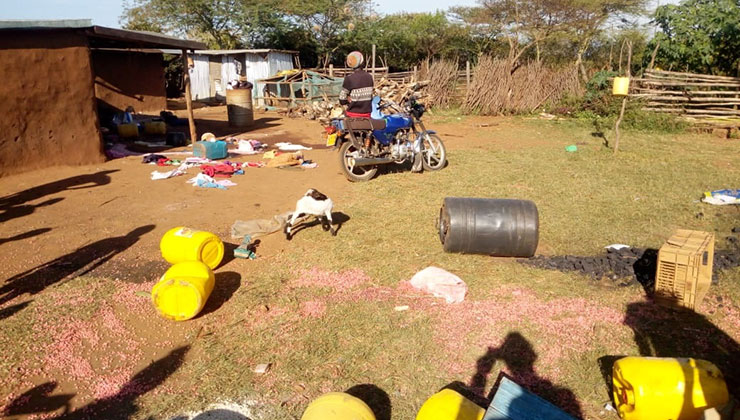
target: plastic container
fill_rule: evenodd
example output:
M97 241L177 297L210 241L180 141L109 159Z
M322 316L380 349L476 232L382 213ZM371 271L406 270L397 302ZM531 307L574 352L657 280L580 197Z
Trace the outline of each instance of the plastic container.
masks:
M539 221L538 211L534 202L524 200L467 198L446 197L440 210L439 225L439 235L445 251L474 254L483 254L502 257L532 257L537 249Z
M167 130L165 122L161 121L148 121L144 123L144 131L146 134L161 135L165 135Z
M664 306L675 307L684 307L695 310L704 298L711 284L714 250L714 233L686 230L677 230L659 250L657 264L655 290L655 302Z
M117 127L118 135L123 138L132 137L137 137L139 134L139 129L137 124L131 123L126 124L119 124Z
M321 396L310 403L303 414L300 420L375 420L374 414L367 404L358 398L345 393L333 392Z
M627 96L629 92L629 88L630 80L628 77L615 77L613 81L613 95L618 96Z
M700 418L704 410L726 404L729 398L727 387L719 369L710 362L688 358L672 358L626 357L615 362L613 369L613 393L618 412L623 420L650 420L661 419L684 420L696 420Z
M186 227L176 227L165 233L160 242L160 249L163 257L168 263L175 264L186 261L197 261L202 262L212 269L215 269L222 261L224 254L224 245L219 237L210 232L194 230Z
M485 409L474 403L455 391L448 389L443 390L431 396L422 406L416 416L416 420L481 420L485 413Z
M227 113L229 125L242 127L252 125L254 121L251 89L227 89L226 93Z
M227 158L228 154L228 147L226 142L222 141L216 141L212 142L208 141L197 141L193 147L193 153L195 157L205 158L214 160Z
M215 281L214 275L210 268L200 261L186 261L174 265L168 269L157 284L152 288L151 297L154 305L163 317L177 321L183 321L195 317L203 308L214 287Z

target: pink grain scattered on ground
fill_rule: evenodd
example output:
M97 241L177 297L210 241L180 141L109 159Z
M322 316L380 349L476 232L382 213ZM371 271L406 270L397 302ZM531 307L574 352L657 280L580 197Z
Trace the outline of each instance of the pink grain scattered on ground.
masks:
M112 298L113 301L130 309L132 312L143 313L154 310L149 295L155 282L133 283L122 281L115 281L116 291Z
M316 267L306 270L304 269L297 273L297 277L293 282L294 286L305 287L327 287L336 289L338 291L343 291L351 289L370 282L371 278L360 269L352 269L339 272L334 272L321 269Z
M301 303L301 315L314 318L321 318L325 315L327 307L326 303L322 301L306 301Z
M116 369L113 373L98 377L92 391L94 398L99 399L109 398L115 396L130 379L132 375L132 370L128 369Z

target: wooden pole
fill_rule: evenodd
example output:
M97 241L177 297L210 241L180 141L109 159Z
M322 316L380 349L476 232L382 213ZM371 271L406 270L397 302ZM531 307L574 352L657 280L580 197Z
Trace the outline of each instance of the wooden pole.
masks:
M372 44L372 76L374 81L375 79L375 75L376 57L376 45L374 44Z
M614 151L615 155L618 152L620 140L620 132L619 127L623 118L628 98L628 95L623 98L620 114L615 124L615 140ZM626 73L627 78L630 78L631 74L631 66L632 46L632 42L628 40L627 44L628 50Z
M417 65L415 65L413 69L413 81L417 81L418 79ZM739 68L740 70L740 65Z
M329 64L329 76L332 77L333 77L334 73L334 68L333 64Z
M190 69L189 67L187 50L182 48L183 72L185 91L185 96L189 127L191 142L193 145L197 140L197 136L193 113L191 89Z
M466 95L468 94L470 87L470 64L469 60L466 60Z

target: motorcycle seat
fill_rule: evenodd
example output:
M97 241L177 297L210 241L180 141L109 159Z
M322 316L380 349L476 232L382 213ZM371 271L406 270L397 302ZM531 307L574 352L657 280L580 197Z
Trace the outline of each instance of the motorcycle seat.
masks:
M386 121L382 119L356 118L347 117L344 121L345 126L350 130L382 130L386 128Z

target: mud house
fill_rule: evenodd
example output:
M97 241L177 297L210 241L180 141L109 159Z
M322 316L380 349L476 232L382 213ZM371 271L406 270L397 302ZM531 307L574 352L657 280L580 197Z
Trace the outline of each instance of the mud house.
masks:
M231 81L243 76L254 85L253 94L253 101L258 101L264 88L258 81L272 76L281 71L300 68L297 51L269 49L237 49L233 50L198 50L192 55L193 67L191 71L192 87L192 99L203 101L223 100L225 96L226 85Z
M0 81L0 116L0 176L60 164L70 165L95 163L105 160L101 139L100 118L131 106L138 112L155 114L166 108L164 70L161 49L177 49L182 52L205 48L202 43L152 33L93 26L89 20L65 20L61 21L0 21Z

